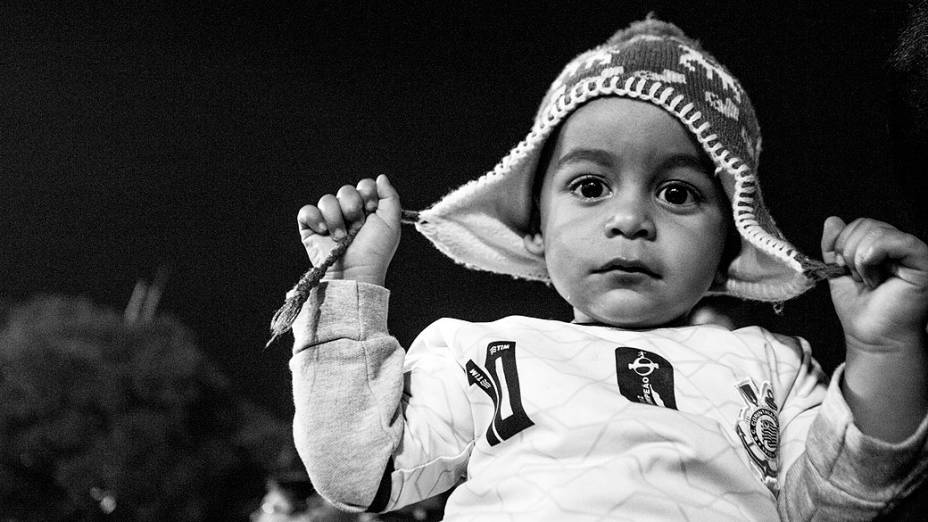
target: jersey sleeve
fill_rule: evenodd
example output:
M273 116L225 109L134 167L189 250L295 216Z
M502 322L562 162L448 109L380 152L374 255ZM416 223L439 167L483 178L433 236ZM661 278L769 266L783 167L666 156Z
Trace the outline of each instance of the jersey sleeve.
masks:
M864 435L855 425L849 408L842 394L840 384L843 374L843 365L836 370L830 383L826 382L819 367L812 358L808 343L801 339L786 341L777 335L779 341L790 346L802 359L781 412L781 470L779 482L778 509L783 520L839 520L844 521L871 520L885 513L917 487L928 470L928 418L923 420L916 431L905 441L890 443Z
M341 509L362 512L373 503L390 460L403 435L403 420L398 410L402 394L404 349L387 332L386 324L388 292L384 287L351 281L328 281L313 289L293 327L295 341L290 365L294 402L293 432L295 445L316 490L325 498Z
M458 321L442 320L427 328L412 344L408 357L396 339L387 333L388 291L382 287L350 281L329 281L314 289L294 325L294 353L290 362L295 408L293 429L295 444L316 491L339 508L351 511L389 511L438 494L455 485L462 478L473 442L473 422L466 393L466 376L445 340Z
M453 346L455 331L465 322L442 318L424 330L412 344L406 357L402 406L405 428L401 445L394 457L394 468L391 474L391 494L386 509L393 509L437 495L453 487L465 478L468 461L475 442L475 425L471 404L468 397L468 383L465 368Z

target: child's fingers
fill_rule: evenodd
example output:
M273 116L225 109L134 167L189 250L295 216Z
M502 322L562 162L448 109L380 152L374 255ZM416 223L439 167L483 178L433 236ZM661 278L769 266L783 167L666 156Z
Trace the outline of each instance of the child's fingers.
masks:
M325 194L319 201L317 206L323 218L330 233L334 239L340 240L346 237L346 227L340 203L336 196L331 194Z
M399 221L402 209L398 192L392 185L386 175L379 175L376 180L377 191L380 199L378 207L378 213L383 212L392 220Z
M821 243L821 248L823 259L826 263L835 263L836 259L835 244L838 236L846 225L842 219L836 216L830 216L824 221Z
M913 284L923 285L928 271L928 246L916 237L898 230L888 225L873 227L858 244L855 251L855 261L870 286L876 286L892 274Z
M375 180L370 178L365 178L358 182L356 188L364 203L365 212L369 214L375 212L378 206L379 197Z
M888 275L890 271L881 266L888 257L888 253L881 245L881 237L887 232L876 224L868 222L861 226L854 235L850 237L846 245L846 254L849 264L867 286L874 288L880 284Z
M866 219L858 218L847 225L842 229L835 241L835 246L836 262L841 265L846 265L849 269L851 277L857 282L861 282L862 278L853 262L853 250L848 248L855 245L863 227L866 227Z
M355 187L348 185L344 185L339 190L336 195L341 207L342 215L349 228L355 228L363 224L365 216L364 203L361 195Z
M856 281L860 282L864 281L863 276L860 271L861 266L856 261L855 257L858 245L861 239L870 229L870 224L864 219L859 218L851 222L839 236L836 242L838 253L846 263L850 270L852 278Z
M312 205L305 205L300 210L297 217L298 224L301 237L305 237L312 234L326 234L328 230L322 214L316 206Z
M835 241L835 250L846 262L855 280L863 282L871 287L876 287L892 274L905 279L917 273L923 274L928 271L928 246L913 235L905 233L886 223L871 219L858 219L846 227Z

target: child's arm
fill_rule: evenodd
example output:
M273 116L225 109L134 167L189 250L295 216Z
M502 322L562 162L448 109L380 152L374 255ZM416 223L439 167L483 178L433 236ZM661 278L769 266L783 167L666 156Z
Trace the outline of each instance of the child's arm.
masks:
M317 491L340 508L351 511L387 511L433 496L453 486L463 476L474 438L467 377L449 345L459 322L439 320L420 334L409 349L409 356L387 329L388 291L383 285L388 265L399 241L400 211L398 195L384 176L375 181L363 180L355 187L345 186L335 195L322 196L318 204L304 207L299 213L300 235L312 262L317 263L336 245L330 237L358 231L342 259L327 272L326 280L310 292L293 326L294 344L290 366L293 381L294 413L293 432L295 445Z
M857 426L862 433L889 442L899 442L911 435L928 413L928 358L926 336L928 321L928 246L913 235L906 234L887 224L869 219L858 219L847 225L840 218L830 217L825 223L822 240L823 260L848 265L851 275L830 280L832 300L844 331L847 354L842 390Z
M822 240L823 260L848 266L851 275L830 280L832 300L844 330L847 355L844 367L838 370L804 437L804 451L787 459L777 505L783 520L872 520L915 489L928 468L926 433L928 429L928 361L926 355L926 323L928 319L928 247L922 241L889 225L869 219L859 219L848 225L836 217L825 221ZM793 423L793 438L797 437L804 425Z
M402 417L397 415L403 387L403 347L386 331L387 291L383 286L388 265L398 244L400 232L400 207L398 195L385 176L376 180L364 179L356 187L344 186L337 193L324 195L316 205L307 205L300 210L298 220L301 240L311 261L317 266L335 246L335 239L343 239L349 230L358 232L342 258L330 267L322 284L311 292L293 326L294 346L290 366L293 378L294 414L294 443L318 492L341 508L354 510L375 509L384 502L383 493L389 494L389 481L381 495L377 495L403 433Z

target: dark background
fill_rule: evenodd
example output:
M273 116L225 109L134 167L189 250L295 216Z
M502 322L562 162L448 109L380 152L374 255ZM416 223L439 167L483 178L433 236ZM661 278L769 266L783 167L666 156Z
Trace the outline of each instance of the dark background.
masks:
M288 290L308 266L296 229L297 209L344 184L381 173L390 175L408 209L423 209L453 188L489 170L527 131L544 91L566 61L650 11L681 26L735 73L752 97L765 133L760 171L767 201L782 230L801 250L817 256L821 224L828 215L876 217L926 238L923 145L900 144L894 118L902 110L886 63L906 18L906 3L806 2L733 2L601 1L511 4L420 2L294 2L286 5L44 2L3 3L0 15L0 296L12 302L37 293L79 294L109 307L124 308L137 279L152 279L159 266L171 269L160 308L193 328L200 345L232 379L234 388L284 418L290 416L289 337L265 351L268 321ZM431 321L446 315L481 321L511 314L569 318L567 307L544 285L464 270L443 257L411 229L406 230L390 273L392 331L406 344ZM807 336L827 370L842 359L839 329L824 285L786 305L783 316L774 316L769 305L720 302L740 324L750 317L780 332Z

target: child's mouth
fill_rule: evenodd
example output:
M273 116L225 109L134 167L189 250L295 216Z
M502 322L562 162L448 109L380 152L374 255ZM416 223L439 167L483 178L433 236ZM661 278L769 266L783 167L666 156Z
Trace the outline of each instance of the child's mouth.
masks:
M655 278L661 277L649 268L646 264L638 260L621 258L615 258L604 265L595 272L600 273L607 273L611 272L631 274L640 274Z

